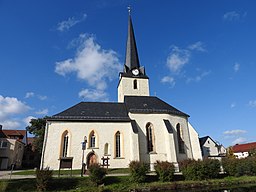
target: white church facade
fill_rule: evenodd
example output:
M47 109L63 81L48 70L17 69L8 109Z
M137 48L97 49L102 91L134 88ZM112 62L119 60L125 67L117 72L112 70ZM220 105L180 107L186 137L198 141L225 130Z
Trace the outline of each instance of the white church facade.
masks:
M129 14L128 29L128 35L126 49L126 58L123 72L120 73L118 88L118 102L81 102L64 111L52 116L47 119L41 163L41 168L49 167L52 169L59 169L60 159L70 157L72 160L72 169L80 169L83 161L88 166L92 163L98 163L102 164L102 158L108 158L109 168L125 168L129 166L130 161L136 160L145 162L150 164L152 168L156 160L173 162L176 166L181 161L185 159L202 159L198 135L195 130L188 121L189 115L173 107L155 96L150 96L149 85L149 77L146 75L144 67L140 66L131 18ZM81 143L86 140L84 151L82 150Z

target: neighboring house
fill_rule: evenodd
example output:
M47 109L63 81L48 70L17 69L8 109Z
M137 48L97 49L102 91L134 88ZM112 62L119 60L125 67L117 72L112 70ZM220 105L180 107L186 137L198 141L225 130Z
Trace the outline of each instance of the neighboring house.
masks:
M222 157L226 156L226 150L224 146L220 144L219 144L213 140L210 136L206 136L199 139L199 140L201 148L203 158L213 158Z
M11 167L13 164L17 168L21 168L22 164L22 160L23 156L25 143L22 142L27 140L26 139L26 131L20 130L2 130L2 125L0 125L0 169L7 169Z
M256 150L256 142L252 142L252 143L241 144L237 144L233 146L232 147L233 154L238 158L241 159L239 158L244 158L248 157L251 150Z
M149 163L152 169L154 164L157 160L173 162L178 169L178 162L187 159L202 159L197 131L188 123L189 115L177 109L155 96L150 96L149 85L149 78L145 72L145 68L140 66L131 18L129 15L128 28L128 36L126 48L126 57L124 67L124 71L119 74L118 93L118 102L81 102L47 119L41 162L41 168L49 167L52 169L58 169L61 160L73 159L73 169L80 169L84 158L87 167L93 163L102 163L102 157L108 158L108 163L110 168L123 168L127 167L131 161L136 160ZM87 141L83 147L83 152L81 142Z

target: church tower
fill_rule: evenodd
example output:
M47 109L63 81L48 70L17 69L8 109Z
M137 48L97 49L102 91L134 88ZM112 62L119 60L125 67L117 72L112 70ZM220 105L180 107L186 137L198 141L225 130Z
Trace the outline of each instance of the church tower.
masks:
M124 102L124 96L149 96L149 79L146 74L145 72L145 68L140 66L137 49L132 22L131 15L129 9L128 26L128 34L126 48L126 56L125 60L124 69L120 74L118 88L118 102Z

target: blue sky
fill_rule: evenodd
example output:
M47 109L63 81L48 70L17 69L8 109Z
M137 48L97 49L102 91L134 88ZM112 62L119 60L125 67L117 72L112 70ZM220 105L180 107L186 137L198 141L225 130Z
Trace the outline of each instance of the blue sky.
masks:
M191 116L189 120L198 132L200 137L209 135L215 140L227 146L239 143L256 141L255 127L256 123L256 91L255 87L256 77L256 37L256 2L247 0L219 0L215 1L199 0L192 1L186 0L141 0L135 1L127 0L69 1L65 0L47 1L37 1L27 0L23 1L1 0L0 5L0 83L0 123L7 129L24 129L31 118L42 117L55 114L81 101L117 101L117 92L118 74L124 63L128 16L127 6L132 5L132 16L140 62L146 68L146 72L150 78L150 92L177 108Z

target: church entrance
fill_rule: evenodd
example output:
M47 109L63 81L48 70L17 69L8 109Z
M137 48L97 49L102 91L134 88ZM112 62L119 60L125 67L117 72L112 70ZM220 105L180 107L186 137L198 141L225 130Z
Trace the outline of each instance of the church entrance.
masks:
M88 154L87 159L87 168L92 164L99 163L97 161L97 157L95 153L93 152L92 152Z

